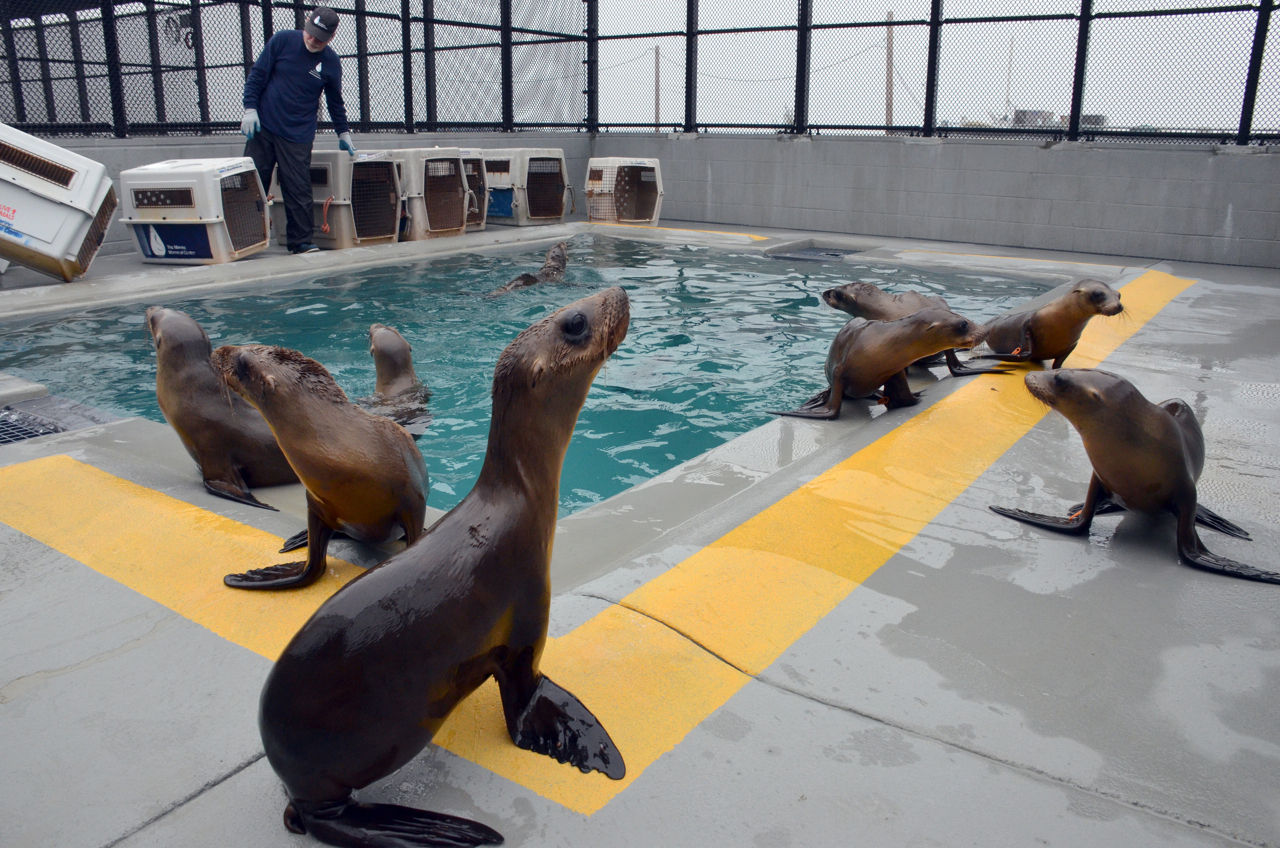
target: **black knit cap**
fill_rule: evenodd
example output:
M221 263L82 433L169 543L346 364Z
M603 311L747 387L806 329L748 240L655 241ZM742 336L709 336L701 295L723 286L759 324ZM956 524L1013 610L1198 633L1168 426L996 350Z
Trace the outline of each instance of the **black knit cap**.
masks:
M339 19L337 13L329 7L319 6L311 13L306 20L303 27L305 33L322 42L327 42L334 36L339 24Z

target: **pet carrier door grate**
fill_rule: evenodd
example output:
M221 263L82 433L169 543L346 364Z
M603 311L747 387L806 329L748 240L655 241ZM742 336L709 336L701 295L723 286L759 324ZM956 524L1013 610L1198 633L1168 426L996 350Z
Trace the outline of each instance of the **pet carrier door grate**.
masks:
M237 252L250 246L263 242L268 238L263 211L264 202L258 182L249 171L222 177L221 182L223 213L233 248Z
M528 164L527 193L530 217L539 218L560 217L564 215L564 200L565 182L559 159L538 157L530 159Z
M393 162L387 161L356 162L352 167L351 190L351 202L355 233L357 239L368 239L395 236L398 224L399 200Z
M465 226L466 185L459 168L459 159L433 159L426 161L423 190L429 225L431 231L459 229Z

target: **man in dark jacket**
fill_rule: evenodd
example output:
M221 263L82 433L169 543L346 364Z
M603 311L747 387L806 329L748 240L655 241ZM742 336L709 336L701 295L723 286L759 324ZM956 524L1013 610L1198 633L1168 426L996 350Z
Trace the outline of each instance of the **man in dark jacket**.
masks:
M278 31L268 42L249 73L244 89L242 131L248 138L243 154L253 159L265 187L270 185L273 169L279 168L279 184L285 205L287 224L287 244L291 253L311 253L319 250L311 241L314 225L310 176L311 152L317 126L320 93L325 95L330 118L339 137L339 147L354 156L355 152L341 91L341 64L336 52L327 46L340 22L332 8L319 6L309 15L302 30Z

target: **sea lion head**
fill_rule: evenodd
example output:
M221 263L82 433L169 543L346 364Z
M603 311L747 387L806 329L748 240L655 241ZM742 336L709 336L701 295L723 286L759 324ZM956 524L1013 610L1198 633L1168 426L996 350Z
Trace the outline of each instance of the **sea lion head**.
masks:
M262 412L271 407L279 399L303 392L343 404L349 403L345 394L325 368L317 362L294 350L269 345L226 345L213 351L212 363L230 388Z
M1070 294L1076 301L1080 309L1088 314L1097 314L1105 316L1113 316L1123 311L1119 293L1104 282L1092 279L1086 279L1080 281L1072 290Z
M854 282L824 291L821 296L824 302L830 307L858 317L863 317L863 305L859 303L859 297L865 298L876 293L883 294L882 290L871 284L863 282Z
M155 345L158 361L165 366L179 365L188 360L207 361L212 348L207 334L198 323L183 312L159 306L151 306L146 311L146 321Z
M377 377L375 391L379 394L389 396L398 394L420 384L413 367L411 347L396 329L375 322L369 329L370 354L374 359Z
M598 370L624 339L629 325L629 299L621 287L614 287L573 303L544 318L521 332L502 353L495 368L493 390L495 420L513 400L528 398L539 408L557 407L572 408L574 419Z
M923 325L922 337L931 340L937 339L945 344L937 350L949 348L962 349L970 349L985 341L988 331L983 325L965 318L943 307L929 307L913 313L903 320L915 322Z
M567 267L567 242L560 242L549 249L546 255L545 264L550 266L554 266L562 271Z
M1107 371L1095 369L1056 369L1044 371L1034 371L1025 375L1024 382L1032 396L1063 415L1082 434L1095 427L1113 430L1124 422L1110 419L1128 417L1134 405L1126 401L1138 393L1136 388L1125 379Z

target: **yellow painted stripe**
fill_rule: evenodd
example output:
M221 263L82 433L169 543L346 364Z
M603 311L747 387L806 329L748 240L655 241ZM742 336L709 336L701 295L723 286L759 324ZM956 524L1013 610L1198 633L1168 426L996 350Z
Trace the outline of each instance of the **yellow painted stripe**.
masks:
M445 747L582 814L597 811L736 692L839 603L851 590L909 541L1045 414L1015 377L979 377L660 576L566 636L547 642L543 670L587 703L617 741L629 767L626 780L616 782L577 771L513 747L507 738L495 687L489 683L455 710L436 740ZM333 562L323 584L297 593L241 593L221 587L222 573L270 563L275 538L57 456L0 470L0 519L239 643L274 658L308 613L355 570ZM1149 271L1122 289L1125 318L1092 321L1070 364L1081 368L1098 364L1192 282Z
M690 232L697 233L742 236L758 241L763 240L769 240L772 236L763 236L745 233L721 231L694 230L682 228L674 228L643 225L596 221L591 224L598 226L611 226L674 232Z
M228 589L221 580L227 574L289 561L302 552L279 555L280 538L111 475L66 456L54 456L0 468L0 521L26 534L221 635L273 661L294 634L324 600L362 570L346 562L330 557L326 575L305 589L277 592L253 592Z

